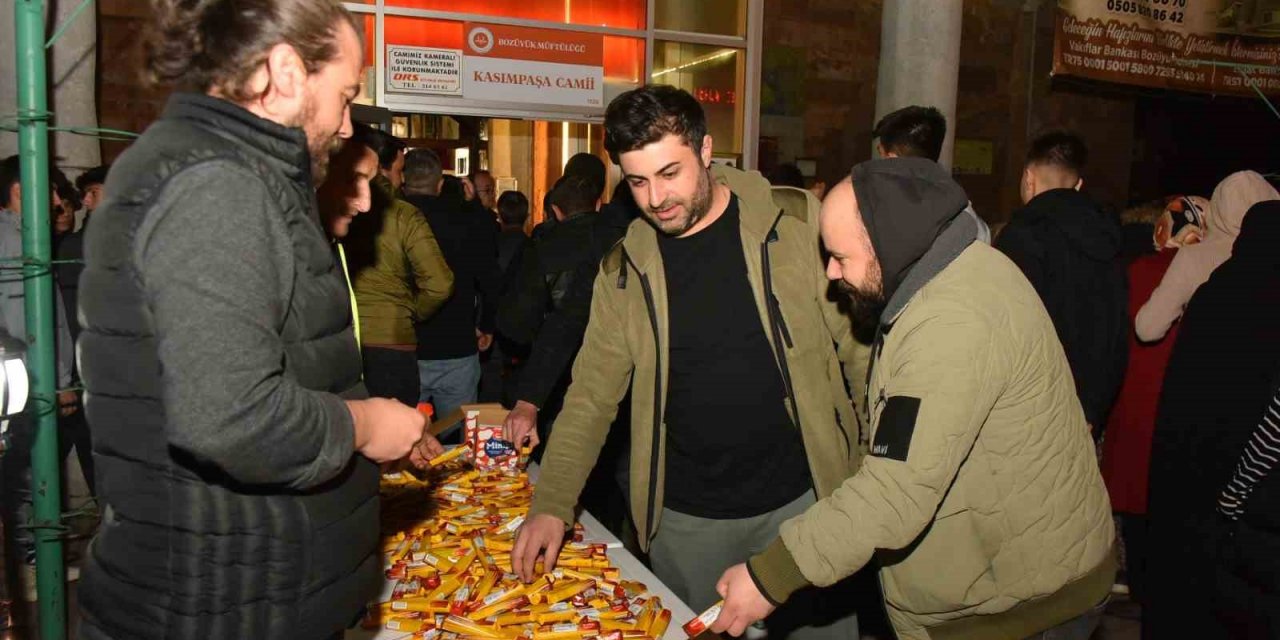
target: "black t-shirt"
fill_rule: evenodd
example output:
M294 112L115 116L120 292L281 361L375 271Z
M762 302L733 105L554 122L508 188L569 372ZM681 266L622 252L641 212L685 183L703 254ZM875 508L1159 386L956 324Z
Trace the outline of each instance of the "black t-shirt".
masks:
M741 236L738 202L735 194L723 215L707 228L688 238L660 237L659 246L664 263L669 303L670 351L669 378L665 416L667 427L665 506L680 513L712 519L735 519L761 515L786 505L813 487L801 437L785 409L785 386L762 325L748 277Z

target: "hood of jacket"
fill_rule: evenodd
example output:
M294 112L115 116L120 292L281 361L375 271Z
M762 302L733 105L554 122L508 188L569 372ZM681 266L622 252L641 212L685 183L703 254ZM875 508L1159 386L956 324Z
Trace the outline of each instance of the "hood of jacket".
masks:
M1122 250L1124 234L1118 219L1106 212L1089 196L1073 189L1063 188L1042 192L1013 215L1034 226L1046 226L1064 237L1083 254L1098 262L1109 262L1115 259Z
M1206 239L1221 242L1232 242L1239 234L1246 213L1256 204L1263 201L1280 199L1280 193L1259 174L1253 171L1241 171L1230 175L1219 183L1212 196L1208 220L1210 231Z
M928 252L944 229L968 207L968 199L964 191L939 164L923 158L893 158L868 161L855 166L852 171L852 182L859 212L866 227L882 271L885 299L892 299L914 265Z

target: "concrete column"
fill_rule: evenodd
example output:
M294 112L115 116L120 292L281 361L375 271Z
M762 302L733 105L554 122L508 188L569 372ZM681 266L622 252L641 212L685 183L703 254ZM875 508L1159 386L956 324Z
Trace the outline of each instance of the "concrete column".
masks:
M80 13L54 46L48 63L50 92L49 107L54 113L53 126L97 127L96 92L96 6L91 5ZM55 131L50 142L51 158L73 178L84 170L101 164L100 142L94 137ZM0 12L0 77L10 80L0 83L0 121L10 125L16 110L16 75L12 2ZM57 26L63 24L79 4L80 0L46 0L50 36ZM0 159L17 152L17 135L3 130L0 134Z
M55 123L59 126L98 127L96 96L97 11L96 2L80 13L54 45L49 67L52 93L51 108L55 113ZM69 175L74 176L101 163L101 145L96 137L56 132L51 150L58 163ZM54 14L53 25L62 25L79 4L79 0L49 0L50 12Z
M13 3L7 2L0 9L0 80L0 124L7 126L16 124L14 118L16 111L17 97L15 35ZM18 146L16 131L0 130L0 159L6 158L16 153Z
M947 134L940 159L942 165L950 169L953 151L962 20L963 0L884 0L875 115L876 120L893 111L909 105L931 106L940 110L947 119Z

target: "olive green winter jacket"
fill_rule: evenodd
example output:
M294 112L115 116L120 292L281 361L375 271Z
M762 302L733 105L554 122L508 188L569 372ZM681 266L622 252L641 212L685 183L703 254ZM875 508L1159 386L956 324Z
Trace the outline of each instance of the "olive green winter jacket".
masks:
M640 219L631 225L625 238L605 259L595 283L588 329L572 372L572 382L544 457L531 512L551 514L567 522L574 521L574 508L628 387L632 388L630 506L644 548L661 525L664 479L665 407L669 340L667 287L655 228ZM787 188L773 189L760 175L716 166L712 177L730 188L739 198L742 243L759 319L774 350L789 397L786 408L799 424L818 498L828 496L858 465L858 428L841 370L856 379L858 350L848 320L827 297L828 286L819 250L818 201L806 191Z
M771 600L780 601L807 584L831 585L877 558L888 612L899 638L1021 639L1087 612L1106 598L1114 577L1114 532L1108 496L1099 472L1093 442L1054 326L1032 286L1006 256L960 231L972 222L962 218L953 223L940 242L953 241L953 252L936 261L938 244L917 265L946 264L936 274L911 274L917 287L897 313L891 300L874 353L868 394L871 452L853 477L808 511L782 525L780 539L749 563L753 575Z
M361 341L365 345L415 345L417 340L413 324L429 319L453 294L454 276L424 215L414 206L394 195L390 182L380 175L371 182L373 204L369 212L360 214L352 221L349 233L342 243L346 251L360 318Z

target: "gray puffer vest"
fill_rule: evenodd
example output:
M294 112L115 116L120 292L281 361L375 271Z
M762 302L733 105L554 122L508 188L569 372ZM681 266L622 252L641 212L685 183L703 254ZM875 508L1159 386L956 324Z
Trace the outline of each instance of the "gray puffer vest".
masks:
M304 134L261 119L229 103L201 95L174 95L164 114L113 167L108 186L111 197L97 213L87 240L87 266L81 281L81 361L101 499L105 505L102 528L92 544L79 591L83 618L80 638L147 639L194 638L326 638L349 625L376 591L379 580L377 466L360 455L353 455L338 475L306 488L239 482L173 444L173 416L209 409L201 406L166 406L166 381L152 296L141 276L136 245L170 179L195 164L215 159L261 179L273 198L261 215L284 217L268 225L282 250L276 254L247 256L292 274L292 283L282 282L276 326L283 352L278 374L308 394L319 391L351 398L364 394L345 282L318 220ZM276 405L272 410L233 416L228 429L284 427L279 416L299 413ZM274 454L265 442L242 452L247 459L269 465ZM210 251L235 251L210 239Z

